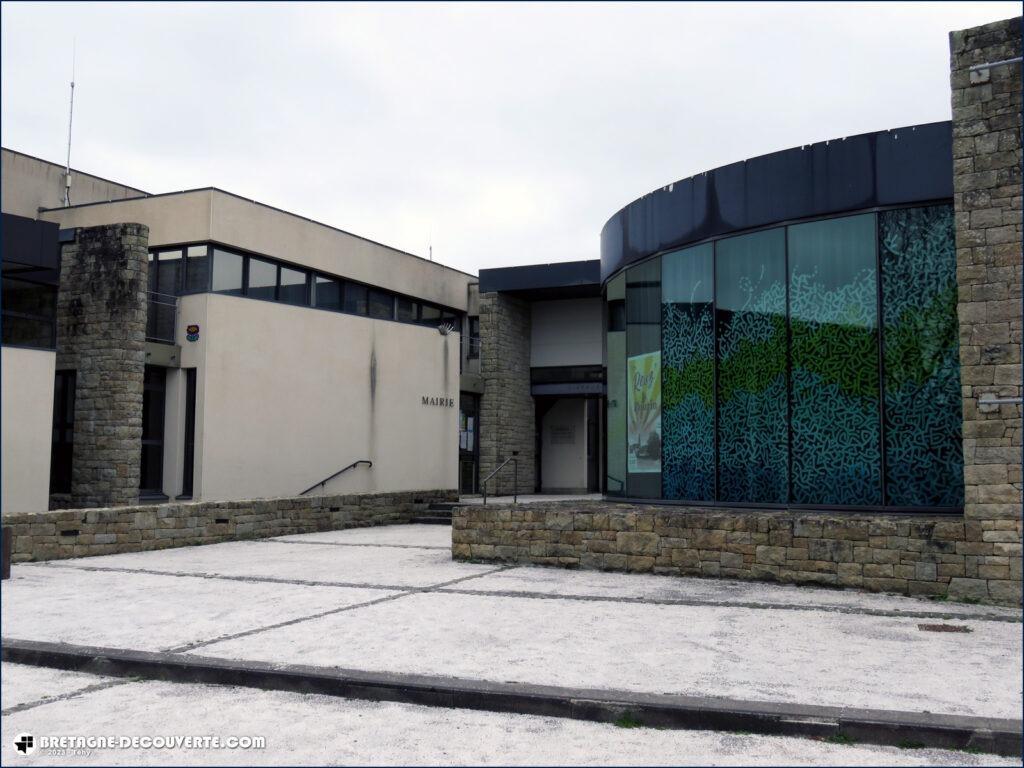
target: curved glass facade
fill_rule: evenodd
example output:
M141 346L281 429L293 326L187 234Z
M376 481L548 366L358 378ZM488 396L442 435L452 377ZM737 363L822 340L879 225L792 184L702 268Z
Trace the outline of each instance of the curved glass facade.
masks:
M608 317L625 317L624 328L610 322L608 334L608 494L698 503L909 509L958 509L963 505L961 418L953 213L951 205L931 205L841 216L766 229L664 253L626 269L607 283Z

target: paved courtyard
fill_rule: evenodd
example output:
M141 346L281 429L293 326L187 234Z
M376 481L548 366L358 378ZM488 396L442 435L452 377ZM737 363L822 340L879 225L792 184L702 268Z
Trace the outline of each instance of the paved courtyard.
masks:
M3 638L265 662L437 676L485 681L1015 719L1021 718L1021 613L1012 609L766 584L457 563L450 560L450 527L410 524L142 553L17 565L2 587ZM819 744L806 740L688 732L666 732L546 718L353 701L288 693L155 682L112 681L97 688L94 676L4 664L4 755L16 733L32 729L43 714L48 731L86 732L111 727L109 711L140 729L179 723L187 733L205 710L239 713L224 723L246 723L293 746L295 760L277 753L265 762L685 762L683 754L701 755L694 763L743 763L775 741L776 762L797 763L801 754L843 764L939 763L969 754ZM294 746L318 727L320 716L362 730L363 748L377 743L377 753L339 747L330 758ZM246 698L311 721L283 737L289 718L243 712ZM460 724L459 736L447 741L414 730L441 721ZM203 703L186 711L163 704L171 695ZM319 739L317 749L346 741L333 730ZM921 624L962 628L967 631L922 631ZM557 760L562 741L581 750ZM87 693L48 702L80 687ZM209 760L232 761L221 752Z

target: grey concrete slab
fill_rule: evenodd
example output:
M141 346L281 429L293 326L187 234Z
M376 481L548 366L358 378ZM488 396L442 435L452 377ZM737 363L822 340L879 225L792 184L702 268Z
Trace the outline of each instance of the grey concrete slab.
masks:
M170 573L219 575L254 578L265 578L404 588L423 587L462 577L483 574L494 570L497 566L452 562L449 550L435 549L389 548L383 552L377 547L357 547L304 544L269 540L190 547L60 561L62 567L136 569Z
M138 682L52 703L4 718L0 727L0 762L7 764L115 765L327 765L610 765L1019 765L1019 760L951 751L832 744L796 738L746 735L724 732L656 730L554 718L349 700L323 696L207 685ZM41 735L97 735L156 736L160 735L263 736L267 746L259 750L110 749L46 759L39 751L29 759L15 754L12 743L20 732ZM24 667L19 667L9 683L18 687Z
M12 707L21 706L59 697L73 695L98 684L117 679L98 675L42 667L8 663L4 662L0 666L0 708L5 712Z
M256 583L132 573L89 571L58 565L14 565L11 579L1 583L3 636L7 637L133 648L145 650L159 650L286 621L380 598L392 593L380 590ZM90 563L98 557L75 562Z
M929 633L918 630L918 620L801 610L774 611L710 606L673 606L432 593L418 593L390 602L205 647L202 655L421 674L443 674L486 680L754 700L1017 718L1021 710L1021 635L1019 625L1000 622L966 622L970 633Z

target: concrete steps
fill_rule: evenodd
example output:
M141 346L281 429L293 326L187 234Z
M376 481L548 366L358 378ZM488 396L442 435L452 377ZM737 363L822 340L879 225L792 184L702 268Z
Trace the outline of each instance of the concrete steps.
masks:
M452 511L455 507L459 506L459 502L435 502L429 504L424 514L418 515L410 519L411 523L425 524L452 525Z

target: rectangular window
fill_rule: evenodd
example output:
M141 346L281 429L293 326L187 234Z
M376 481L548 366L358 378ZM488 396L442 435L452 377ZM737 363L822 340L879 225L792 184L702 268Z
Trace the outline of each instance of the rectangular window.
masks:
M150 261L150 270L149 281L152 291L169 296L177 296L181 291L182 278L183 258L181 249L157 251L155 262Z
M473 359L480 357L480 320L478 316L469 317L469 327L468 331L469 341L469 347L467 357Z
M662 320L663 352L662 369L663 431L664 437L662 460L663 497L668 499L712 502L715 498L714 346L713 245L705 244L662 256Z
M189 246L186 251L185 292L203 292L210 289L210 247L205 245L198 246Z
M241 295L243 286L243 257L237 253L214 249L213 254L213 266L212 291L215 292L236 295Z
M715 245L717 299L716 318L718 445L718 500L732 502L785 504L788 497L788 404L786 294L786 239L784 227L717 241Z
M442 312L440 308L427 304L423 304L421 309L420 320L421 324L432 327L436 327L442 321Z
M396 297L396 317L400 322L413 323L417 321L419 308L419 304L413 300L402 297Z
M612 332L624 332L626 329L625 299L621 300L612 300L607 302L607 318L608 326L607 331Z
M370 289L368 295L369 317L377 319L393 319L394 315L394 296L384 291L374 289Z
M342 283L338 280L320 275L315 276L314 297L314 306L319 308L340 311L342 308Z
M959 508L964 504L962 422L954 214L950 204L881 212L878 223L882 286L886 503L891 505Z
M53 348L55 344L55 319L58 289L56 285L31 282L6 276L2 280L2 297L0 297L2 336L2 344L46 348Z
M306 272L286 267L281 265L277 300L284 303L303 305L308 305L307 288L308 277Z
M189 497L193 496L194 474L194 455L195 433L196 403L196 368L185 369L185 381L186 385L183 466L182 495Z
M346 312L365 316L368 312L367 286L359 284L346 282L344 285L344 311Z
M140 490L143 494L154 495L162 494L166 371L165 367L145 366L143 396L141 468L140 481Z
M248 271L246 295L252 298L275 300L278 267L274 263L253 257L248 257Z
M661 494L662 448L661 393L661 260L657 257L626 271L626 381L627 441L627 495L639 498L658 498Z
M881 501L878 329L875 217L869 214L794 225L788 228L791 379L791 501L796 504L879 505Z
M57 370L55 376L53 422L50 475L50 494L67 494L71 493L76 387L76 372L72 370Z

